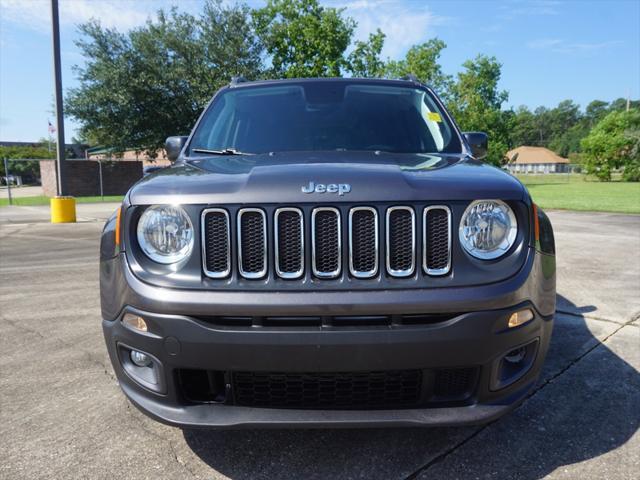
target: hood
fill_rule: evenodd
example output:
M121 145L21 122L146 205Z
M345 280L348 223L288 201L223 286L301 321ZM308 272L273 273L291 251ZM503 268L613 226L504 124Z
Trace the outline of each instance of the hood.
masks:
M145 177L132 188L129 195L130 204L177 203L188 204L325 203L348 202L441 201L470 200L484 198L496 198L506 200L521 200L526 192L519 181L504 171L461 155L397 154L378 152L289 152L246 156L220 156L192 157L188 161Z

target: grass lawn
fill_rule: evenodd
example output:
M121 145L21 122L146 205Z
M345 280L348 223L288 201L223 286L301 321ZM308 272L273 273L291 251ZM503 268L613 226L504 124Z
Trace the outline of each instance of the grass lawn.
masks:
M577 174L551 174L547 175L521 175L517 176L527 187L535 202L543 208L556 209L629 213L640 213L640 183L615 181L609 182L602 182Z
M526 185L535 202L543 208L554 209L632 213L640 214L640 183L615 181L609 182L600 182L579 174L551 174L547 175L518 175L519 179ZM41 205L48 205L50 198L43 196L13 198L13 204L26 206ZM94 203L102 201L101 197L97 196L76 198L76 203ZM123 196L104 196L104 202L122 202ZM0 201L0 207L8 206L8 199L3 197Z
M32 196L30 197L23 197L13 198L12 205L23 206L50 205L50 198L45 196ZM103 197L97 196L91 196L87 197L76 197L76 203L98 203L103 201ZM104 202L121 202L124 196L104 196ZM9 204L8 198L2 198L0 201L0 207L8 206Z

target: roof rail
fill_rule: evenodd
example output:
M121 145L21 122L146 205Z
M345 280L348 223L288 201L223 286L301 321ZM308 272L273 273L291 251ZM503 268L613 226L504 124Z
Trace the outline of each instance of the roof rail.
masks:
M247 82L248 80L243 76L233 76L232 78L231 76L231 80L230 84L232 85L235 85L241 83Z
M411 73L401 77L400 80L411 81L417 83L421 83L417 77L412 73Z

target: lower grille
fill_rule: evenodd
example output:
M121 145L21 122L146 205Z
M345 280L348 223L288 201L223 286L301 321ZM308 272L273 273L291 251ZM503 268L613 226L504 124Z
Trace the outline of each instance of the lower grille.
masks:
M471 403L478 383L480 369L476 367L428 370L413 369L382 371L310 373L288 372L223 371L184 369L177 370L178 387L184 399L194 403L219 403L264 408L335 409L393 409L467 405Z
M435 399L439 401L450 401L461 400L469 396L470 386L475 385L477 374L477 369L471 368L459 368L455 369L445 369L437 370L435 374L434 387L433 394Z
M233 377L233 387L236 403L243 406L262 407L321 409L364 409L410 407L418 405L421 397L422 375L421 370L399 370L393 371L341 373L286 373L234 372Z

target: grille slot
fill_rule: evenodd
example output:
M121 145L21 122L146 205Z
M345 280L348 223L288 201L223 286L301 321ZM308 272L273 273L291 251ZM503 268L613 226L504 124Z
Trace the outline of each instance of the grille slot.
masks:
M435 325L446 322L463 314L460 313L402 314L377 314L363 315L313 316L271 316L265 317L243 316L198 316L194 318L203 322L220 327L258 328L268 327L296 328L301 327L338 328L346 327L365 328L382 326L400 328L404 326L427 325Z
M407 277L412 275L415 271L416 243L415 218L414 210L410 207L400 206L387 209L386 220L386 265L388 274L395 277Z
M370 278L376 275L378 271L379 246L378 233L378 215L376 209L369 207L355 207L350 210L349 215L349 267L351 275L357 278Z
M424 209L423 216L423 270L429 275L445 275L450 271L451 263L451 213L449 208L445 206L431 206Z
M410 407L416 406L421 402L422 372L418 370L329 373L290 373L268 372L233 372L233 388L236 404L255 407L274 408L337 409L364 409Z
M312 241L312 268L314 275L320 278L336 278L341 274L342 256L341 224L340 213L338 209L329 207L321 207L313 210L311 219Z
M251 208L245 208L238 211L238 245L239 243L238 256L239 272L243 277L251 279L263 278L267 271L267 244L266 215L261 209Z
M213 278L223 278L228 276L231 270L230 235L230 228L229 215L226 210L213 208L211 209L205 209L202 213L202 239L203 261L203 268L206 275Z
M304 272L304 225L303 214L299 209L293 208L279 208L275 213L274 226L275 242L275 257L276 273L282 278L293 279L301 277Z

